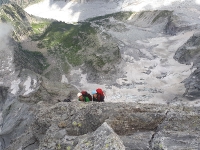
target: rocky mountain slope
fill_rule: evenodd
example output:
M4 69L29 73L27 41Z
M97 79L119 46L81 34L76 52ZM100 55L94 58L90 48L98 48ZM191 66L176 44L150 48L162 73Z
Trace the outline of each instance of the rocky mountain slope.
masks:
M62 102L55 104L43 101L34 104L33 101L24 103L24 99L19 102L14 102L6 112L9 113L5 118L1 134L1 138L2 148L7 150L18 149L30 150L33 149L78 149L76 150L85 149L128 149L157 149L155 150L171 149L175 150L182 149L198 149L200 139L199 134L199 107L193 108L184 106L180 107L161 105L148 105L132 103L124 104L126 103L90 103L86 104L79 102L72 102L70 103Z
M88 19L84 22L80 22L76 24L68 24L52 20L42 19L34 17L29 15L16 5L3 5L1 18L2 22L11 22L15 28L13 37L19 43L15 45L15 51L14 55L15 61L15 67L21 70L24 68L29 69L48 78L49 80L66 82L75 86L80 90L85 89L90 91L99 86L106 90L109 101L158 101L164 103L173 101L184 95L193 99L199 98L198 94L194 94L195 88L198 93L198 89L194 87L188 76L195 70L196 66L192 67L192 64L187 63L185 65L176 61L175 51L178 58L179 49L185 44L187 48L187 40L191 41L193 34L197 32L199 27L198 20L190 24L190 20L186 20L186 16L174 13L173 11L163 10L136 12L121 12ZM193 91L188 92L189 89Z
M193 65L188 63L185 65L179 63L174 60L174 55L177 50L189 40L189 38L198 32L199 26L199 1L186 0L182 1L172 0L168 1L164 0L160 1L156 0L150 1L121 0L113 1L56 1L46 0L42 2L26 8L25 10L31 14L45 18L50 18L71 23L85 20L98 30L100 35L105 34L112 38L110 40L115 42L119 49L121 57L120 63L114 66L112 65L108 67L112 70L111 74L116 74L116 78L108 74L104 75L104 74L95 73L97 68L91 72L87 69L81 69L86 71L82 72L75 70L70 72L74 75L81 76L81 80L75 80L68 76L66 77L70 83L82 89L92 90L92 87L96 88L98 85L92 83L96 82L101 84L100 86L105 89L109 100L118 102L121 101L142 101L146 102L153 101L154 103L158 101L163 103L167 100L168 102L175 101L181 97L181 100L185 100L182 95L186 96L191 99L199 99L198 94L193 92L192 91L198 91L197 85L191 84L191 80L187 79L191 73L193 73L196 68L191 66ZM42 8L41 11L34 11L34 10ZM197 96L192 97L192 93ZM106 39L104 35L102 39ZM102 69L106 68L106 64ZM191 92L187 92L189 88ZM94 17L93 20L89 18ZM100 78L104 81L99 80Z
M148 149L161 150L170 149L174 150L187 149L198 150L200 141L199 130L199 62L199 25L198 12L193 17L189 18L190 13L178 13L174 10L168 10L124 11L96 17L72 24L36 17L29 14L16 4L7 4L0 7L0 80L0 146L2 150L33 150L60 149L65 150L78 149L131 149ZM106 92L106 103L86 103L78 102L76 96L77 92L84 89L90 91L101 86ZM63 102L64 99L71 99L71 103ZM193 8L194 13L199 5ZM81 3L85 5L91 3Z
M8 150L19 149L27 150L38 149L78 149L76 150L85 149L129 149L157 149L155 150L171 149L175 150L182 149L198 149L200 139L199 134L199 107L176 106L157 105L153 104L121 103L95 103L69 102L71 103L61 102L58 103L52 100L46 101L38 101L38 97L32 96L32 99L21 97L19 101L16 101L3 111L3 115L4 121L2 125L1 138L1 147ZM0 88L2 93L1 100L5 101L7 89Z

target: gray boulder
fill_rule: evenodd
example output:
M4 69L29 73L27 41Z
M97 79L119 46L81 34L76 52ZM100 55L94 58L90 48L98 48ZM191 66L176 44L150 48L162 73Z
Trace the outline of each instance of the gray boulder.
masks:
M172 150L189 149L196 150L200 148L199 146L200 138L200 133L199 135L200 127L197 125L200 123L199 112L199 108L191 108L183 107L181 111L177 109L172 111L168 112L167 116L163 123L161 124L157 130L158 132L155 133L152 140L152 148L155 150L163 150L168 149Z
M113 149L118 150L125 150L125 146L124 146L122 141L119 137L107 123L105 122L94 132L90 134L90 135L85 138L81 139L74 149L75 150L94 150L92 149L99 150L103 150L101 149L109 150Z
M135 132L134 134L130 135L128 135L120 136L120 138L123 142L123 143L126 148L126 150L147 150L151 149L150 146L150 142L154 133L153 131L146 131L144 132Z

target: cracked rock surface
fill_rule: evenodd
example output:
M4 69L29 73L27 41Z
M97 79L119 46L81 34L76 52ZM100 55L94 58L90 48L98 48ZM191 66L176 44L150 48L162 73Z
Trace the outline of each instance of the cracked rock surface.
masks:
M35 104L17 102L12 104L12 107L17 107L14 105L21 105L23 109L31 109L33 113L29 114L19 113L17 118L24 118L28 116L33 119L26 119L17 124L17 119L9 123L10 127L14 126L18 129L20 123L25 127L27 123L28 127L21 131L12 130L1 132L1 141L2 143L1 148L6 150L21 149L33 150L36 149L40 150L71 149L102 149L103 147L106 149L124 149L129 150L136 149L140 150L147 149L180 149L182 148L197 149L200 138L199 133L199 127L200 119L199 115L200 111L200 107L172 106L149 104L125 103L97 103L67 102L49 103L45 101L41 101ZM17 132L17 136L13 139L9 135L16 135ZM12 111L8 115L14 115ZM10 137L11 141L6 137Z

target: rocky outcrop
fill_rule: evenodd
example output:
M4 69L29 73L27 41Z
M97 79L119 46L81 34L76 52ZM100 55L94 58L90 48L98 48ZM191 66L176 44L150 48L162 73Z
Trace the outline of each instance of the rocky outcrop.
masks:
M12 150L15 146L18 150L19 148L32 150L33 149L71 149L100 149L102 148L109 149L113 148L118 149L156 149L168 149L170 148L175 149L184 148L196 149L200 136L198 133L199 129L198 124L200 123L199 112L199 108L182 106L173 106L141 104L131 103L128 104L124 103L95 103L69 102L71 103L64 102L60 102L53 105L48 102L41 101L32 106L32 115L34 114L34 118L31 125L29 123L29 128L26 128L26 131L22 130L17 131L22 134L16 138L12 142L7 139L9 133L13 135L16 131L5 132L5 130L2 130L1 138L8 142L4 144L6 150ZM27 116L28 114L21 114L20 116Z
M15 4L8 4L6 5L2 5L0 8L0 22L9 23L14 27L13 38L18 41L23 40L21 39L27 38L28 34L29 36L32 30L31 28L30 21L31 17L19 6Z
M200 55L200 34L198 33L196 33L181 47L178 49L174 56L174 59L181 63L188 65L193 64L193 67L195 70L188 78L183 81L185 83L186 91L184 95L189 98L189 99L194 100L200 97L199 91L200 87L199 83L200 79L200 73L199 75L200 69L199 71Z
M142 132L135 132L134 134L128 135L120 136L120 138L123 142L123 143L126 148L126 150L134 150L132 149L141 150L148 150L152 149L151 146L151 142L150 142L155 132L153 131L146 131Z
M19 97L19 101L29 103L33 103L31 104L37 103L41 101L43 101L51 103L56 103L65 99L68 99L73 100L78 92L78 90L73 86L69 84L53 81L51 81L42 76L39 75L29 70L23 70L20 74L21 79L21 83L19 84L20 90L17 92L20 94Z
M16 145L14 144L21 145L25 149L33 149L38 147L39 145L37 136L38 136L44 132L46 132L45 127L47 125L40 125L35 122L35 116L38 112L38 106L40 106L36 104L42 101L45 102L50 106L52 106L62 100L67 99L73 100L78 90L71 85L63 84L59 82L52 82L46 79L41 77L38 74L38 80L34 79L34 76L29 74L28 77L33 79L36 85L32 85L28 90L27 87L23 87L23 82L21 83L19 92L20 96L14 96L7 92L8 88L1 87L1 109L0 130L1 128L0 137L1 149L4 149L11 146L8 146L12 144L11 149L15 149ZM27 76L23 75L22 74L27 74L31 72L25 71L21 73L21 74L21 80L26 79ZM41 131L38 131L39 126L41 126ZM35 136L34 134L35 132L40 132ZM34 128L32 133L31 126ZM21 142L14 142L19 140ZM33 92L33 88L35 88L34 90ZM32 126L32 124L36 124L34 125Z
M33 121L34 116L33 115L33 108L25 104L21 103L18 101L14 101L11 103L7 103L7 105L4 105L4 110L3 108L2 115L3 121L2 123L0 135L1 149L5 149L5 147L9 146L14 140L18 138L28 129L30 125Z
M43 77L42 77L38 79L39 86L36 87L34 92L30 93L32 94L24 95L20 95L19 100L23 102L37 103L41 101L45 101L49 103L56 103L60 101L64 101L62 100L67 99L73 100L78 92L78 91L74 86L67 84L63 84L59 82L54 82L50 81L47 79Z
M23 69L27 69L31 70L36 73L40 74L44 73L42 72L50 65L47 62L47 61L43 54L40 52L25 50L19 45L17 43L14 50L14 59L13 63L15 64L15 70L18 70L22 71Z
M176 150L183 149L199 149L200 134L199 133L200 128L196 125L200 123L199 110L199 108L191 108L183 107L182 111L176 110L168 112L167 117L163 123L161 124L157 130L158 131L153 137L152 144L152 148L157 150L170 149Z
M82 137L79 141L77 145L75 146L74 150L86 150L84 149L93 150L111 149L120 150L125 150L125 146L124 146L122 141L119 137L107 123L105 122L94 132L85 137L86 138Z
M174 56L174 60L175 58L178 62L189 65L189 64L193 63L194 67L198 67L199 60L200 54L199 47L200 49L200 33L195 33L187 42L178 49Z

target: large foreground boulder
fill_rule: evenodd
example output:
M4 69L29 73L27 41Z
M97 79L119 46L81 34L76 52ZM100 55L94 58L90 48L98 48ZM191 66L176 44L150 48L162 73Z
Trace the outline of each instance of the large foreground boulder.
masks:
M85 138L81 139L74 149L75 150L87 150L85 149L92 150L101 150L103 149L108 150L112 149L119 150L125 150L125 146L124 146L122 141L109 125L105 122L93 133Z
M130 103L95 103L91 102L87 103L79 102L69 102L49 103L46 101L41 101L36 104L30 103L24 105L24 107L29 105L29 109L32 110L32 117L31 124L27 124L29 128L24 128L24 130L9 130L9 135L18 135L11 141L7 140L7 144L2 148L8 150L18 149L20 148L24 150L52 150L59 149L63 150L70 149L105 149L124 149L128 150L137 149L139 150L150 149L160 150L167 149L196 149L200 138L199 132L199 126L200 120L199 113L200 108L198 107L175 106ZM1 136L2 141L8 137L3 127L3 130ZM16 128L21 129L19 123ZM27 117L28 113L25 113L24 117ZM23 114L19 114L22 118ZM12 107L13 109L15 104L14 103Z

